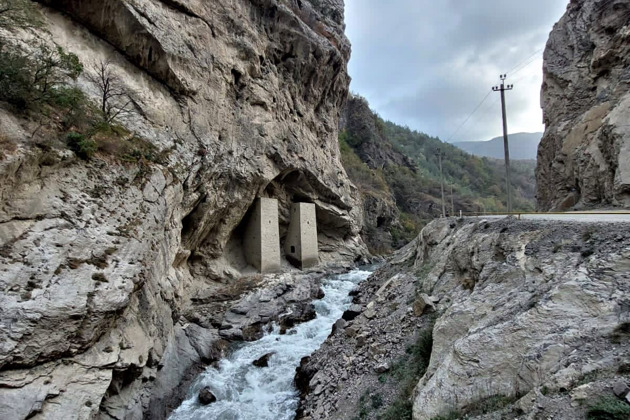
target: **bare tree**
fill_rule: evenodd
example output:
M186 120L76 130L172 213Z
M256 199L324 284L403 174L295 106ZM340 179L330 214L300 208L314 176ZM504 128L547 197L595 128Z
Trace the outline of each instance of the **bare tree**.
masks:
M97 86L100 92L101 97L100 102L100 108L104 119L107 123L111 123L116 119L122 117L127 116L135 112L135 104L132 98L130 89L126 88L120 77L113 72L111 62L107 61L101 61L93 67L94 74L90 74L86 77Z

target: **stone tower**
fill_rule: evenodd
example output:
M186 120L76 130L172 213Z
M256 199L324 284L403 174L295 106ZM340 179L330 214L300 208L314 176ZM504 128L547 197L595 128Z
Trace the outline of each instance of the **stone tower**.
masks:
M256 200L254 209L249 220L243 241L246 260L255 267L262 273L266 273L279 271L281 267L280 260L280 245L278 219L278 200L269 198L260 198Z
M293 264L301 269L312 267L317 265L319 261L318 251L316 209L315 204L309 203L294 203L291 208L290 219L290 223L284 247L286 258Z

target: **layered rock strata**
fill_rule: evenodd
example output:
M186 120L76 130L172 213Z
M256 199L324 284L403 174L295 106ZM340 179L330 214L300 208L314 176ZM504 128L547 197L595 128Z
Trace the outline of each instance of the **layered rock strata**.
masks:
M97 102L98 90L88 77L105 61L133 98L135 112L119 122L154 147L160 162L128 163L99 152L88 162L69 151L53 124L42 127L40 122L0 108L0 127L3 149L0 161L0 324L0 417L15 419L104 418L162 418L177 400L178 386L200 362L217 358L223 339L247 339L286 308L287 301L271 305L289 289L262 300L269 309L241 325L232 318L249 317L248 312L228 309L247 289L249 271L241 247L249 210L257 197L278 198L281 239L287 232L291 202L307 201L316 204L321 262L352 261L366 252L360 237L361 213L353 188L339 162L337 142L338 115L347 93L349 79L345 69L351 48L343 33L343 4L339 1L233 1L125 0L85 1L44 1L42 28L20 32L14 40L24 51L42 42L77 54L85 69L78 86ZM309 300L311 292L299 292L290 302ZM294 280L285 276L282 280L290 289ZM220 306L204 313L204 305Z
M630 4L623 0L577 0L570 3L564 16L554 27L544 53L544 80L542 88L542 104L546 129L538 151L537 185L538 193L538 205L541 210L563 210L573 208L606 207L630 207L630 126L627 122L630 116Z
M583 418L587 409L603 398L616 398L611 390L616 383L629 381L630 327L630 226L626 224L566 224L509 220L457 220L434 221L422 231L419 237L364 283L357 292L350 322L340 321L322 347L300 366L297 381L303 391L301 418L316 420L325 419L379 418L395 419L413 413L413 419L455 418L496 419Z

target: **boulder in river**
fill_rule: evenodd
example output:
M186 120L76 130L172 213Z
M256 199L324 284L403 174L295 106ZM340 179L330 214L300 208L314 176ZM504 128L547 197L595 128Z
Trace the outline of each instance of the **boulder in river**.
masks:
M199 401L202 405L207 405L212 403L216 401L216 397L211 391L208 387L204 387L199 393L198 397Z
M276 353L272 352L267 354L266 354L261 357L253 362L252 364L257 367L261 368L266 367L268 367L268 363L271 356L275 354Z

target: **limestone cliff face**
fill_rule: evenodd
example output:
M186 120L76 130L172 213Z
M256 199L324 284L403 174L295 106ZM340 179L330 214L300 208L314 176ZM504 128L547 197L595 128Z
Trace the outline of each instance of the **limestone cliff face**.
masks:
M156 146L164 163L129 164L98 155L87 163L45 135L52 132L0 108L0 128L5 148L0 165L0 418L119 418L164 417L166 403L195 363L216 357L218 339L247 336L248 332L221 315L229 306L199 311L198 303L235 300L245 264L240 245L244 218L257 195L280 199L281 236L286 232L290 201L307 201L316 203L321 261L352 261L366 251L359 234L362 220L354 189L339 162L337 139L339 110L346 97L349 80L345 67L351 51L344 32L342 0L238 0L234 1L116 0L94 1L62 0L44 2L44 32L35 35L39 42L55 43L78 55L89 75L102 60L109 63L131 93L138 112L123 121L126 127ZM79 86L93 98L98 90L83 76ZM275 313L268 313L250 321L258 327ZM25 33L20 41L28 48L30 35Z
M542 89L542 101L546 131L539 147L537 175L538 187L538 206L543 210L577 207L630 206L630 126L627 122L630 116L630 18L630 5L625 0L572 0L566 13L553 29L544 54L544 81Z

